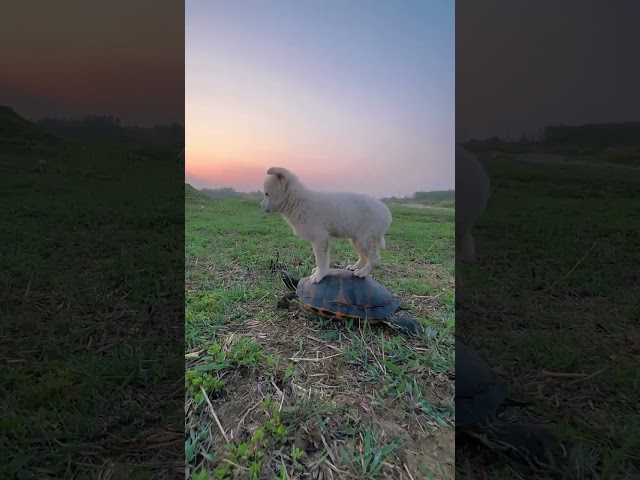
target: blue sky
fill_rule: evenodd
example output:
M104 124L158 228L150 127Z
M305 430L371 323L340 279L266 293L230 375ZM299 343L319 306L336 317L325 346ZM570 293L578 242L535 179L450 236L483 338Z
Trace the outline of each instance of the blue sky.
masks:
M260 189L268 166L284 166L296 172L310 187L325 190L352 189L380 195L407 195L419 190L454 188L455 70L455 2L437 1L345 1L301 2L280 0L272 2L247 1L227 2L190 1L186 5L186 82L187 180L196 186L233 186L241 190Z

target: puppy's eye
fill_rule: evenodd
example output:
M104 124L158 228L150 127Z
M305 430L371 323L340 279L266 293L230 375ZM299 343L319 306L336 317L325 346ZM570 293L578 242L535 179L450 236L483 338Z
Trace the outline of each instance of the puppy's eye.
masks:
M265 193L265 196L268 196L268 193Z

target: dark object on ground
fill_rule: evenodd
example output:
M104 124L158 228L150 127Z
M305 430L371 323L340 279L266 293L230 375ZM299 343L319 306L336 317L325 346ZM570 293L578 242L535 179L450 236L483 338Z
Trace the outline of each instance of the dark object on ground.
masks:
M507 405L526 405L526 403L516 401L508 397L508 383L500 379L489 365L471 348L457 338L455 342L456 362L455 401L456 413L456 431L473 437L492 448L513 453L530 464L541 466L550 464L564 454L564 447L554 436L549 426L538 424L511 424L496 420L496 414Z
M384 285L369 276L362 278L355 276L352 271L345 269L331 269L326 277L319 283L312 283L309 276L301 279L290 274L284 269L281 273L284 283L291 292L278 302L278 308L288 308L291 300L297 297L305 309L314 312L319 315L339 320L351 319L367 321L372 324L383 323L408 335L417 335L422 331L422 327L416 318L396 316L396 312L403 309L400 305L400 300L393 295Z

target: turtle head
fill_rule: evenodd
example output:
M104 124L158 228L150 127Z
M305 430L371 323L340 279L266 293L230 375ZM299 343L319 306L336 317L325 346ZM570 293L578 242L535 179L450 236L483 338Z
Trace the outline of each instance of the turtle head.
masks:
M287 288L293 292L295 292L297 288L298 283L300 279L290 274L285 270L281 270L281 276L284 283Z
M411 317L407 317L393 316L393 320L387 324L388 325L410 336L418 336L424 332L424 328L416 318Z

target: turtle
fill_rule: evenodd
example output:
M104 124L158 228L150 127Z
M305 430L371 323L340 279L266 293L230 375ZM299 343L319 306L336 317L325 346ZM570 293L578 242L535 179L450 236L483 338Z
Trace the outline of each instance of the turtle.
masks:
M455 389L456 432L468 435L480 440L485 444L516 453L519 459L523 459L532 464L544 465L551 459L555 459L564 454L564 446L556 439L549 426L540 424L513 424L497 420L497 414L508 405L525 406L531 403L519 401L509 396L509 383L499 378L495 371L478 355L476 351L459 339L455 337L455 370L456 374Z
M407 310L395 296L382 284L370 276L362 278L354 275L353 271L346 269L331 269L326 277L319 283L313 283L310 276L299 278L285 270L281 270L282 279L286 286L291 292L281 299L278 304L279 308L288 308L291 300L296 299L300 301L304 309L335 320L344 320L348 319L363 320L373 324L383 323L403 333L411 335L417 335L422 331L422 327L416 318L395 315L398 310Z

